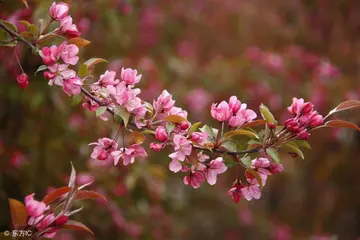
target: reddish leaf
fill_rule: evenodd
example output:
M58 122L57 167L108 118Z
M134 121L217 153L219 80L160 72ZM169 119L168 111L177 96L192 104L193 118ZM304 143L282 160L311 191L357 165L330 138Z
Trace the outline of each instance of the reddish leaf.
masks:
M27 224L27 213L24 204L17 200L9 198L10 214L11 212L12 223L15 227L18 226L26 226Z
M356 125L350 122L345 121L341 120L331 120L327 122L326 121L325 126L329 127L344 128L349 128L354 129L360 131L360 128Z
M82 231L86 231L93 235L95 234L87 227L87 226L82 223L72 220L68 220L63 226L63 228L68 229Z
M90 41L87 40L79 37L77 37L69 39L68 44L74 44L78 46L78 47L82 47L87 45L90 44Z
M45 196L43 200L41 201L44 202L45 204L49 204L57 199L64 194L65 194L71 191L71 187L61 187L54 190Z
M181 123L185 121L187 122L187 119L181 116L177 115L170 115L164 118L164 120L168 122L175 123Z
M88 190L81 190L76 193L75 200L90 199L100 199L104 201L108 201L107 200L105 197L98 193L94 191Z
M240 127L243 128L252 127L254 126L261 125L267 123L267 121L262 119L258 119L260 120L256 120L245 124Z
M133 133L132 131L132 136L134 140L134 141L136 144L140 144L144 142L145 138L145 137L142 133L134 131Z
M335 108L329 112L329 115L342 111L354 108L359 108L360 106L360 101L356 100L348 100L350 101L346 101L341 103Z

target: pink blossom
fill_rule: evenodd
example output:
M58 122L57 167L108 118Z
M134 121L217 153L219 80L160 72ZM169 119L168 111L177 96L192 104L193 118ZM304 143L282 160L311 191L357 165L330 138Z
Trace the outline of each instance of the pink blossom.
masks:
M44 63L44 64L48 65L52 65L53 64L57 61L59 53L59 50L57 46L55 45L50 46L52 47L43 47L40 54Z
M239 111L241 106L241 102L238 100L236 96L232 96L231 98L230 96L229 102L229 106L233 113L235 114Z
M162 94L158 97L156 101L154 99L153 106L156 112L157 111L161 111L166 112L170 110L174 106L175 102L176 101L172 100L172 95L168 93L168 91L167 90L163 90Z
M315 110L311 116L311 118L309 124L310 127L316 127L322 125L324 121L323 118L323 116L319 114L318 115L316 111Z
M81 87L83 84L82 80L80 78L76 77L71 77L73 78L65 79L63 81L63 89L65 93L69 96L76 95L80 93L81 91Z
M261 168L268 168L270 166L270 162L269 159L261 157L253 160L252 159L251 166L251 167L256 169Z
M204 166L203 164L199 164L199 170L202 170L208 183L211 185L213 185L216 183L217 179L217 175L220 174L224 173L227 169L227 168L224 163L222 157L218 157L210 162L210 164L204 168L200 166Z
M25 73L23 73L19 75L18 74L17 79L18 84L21 88L25 89L27 88L29 83L28 80L28 75Z
M182 168L182 166L181 162L176 159L174 159L170 162L169 166L169 170L175 173L179 172Z
M49 210L50 207L45 204L45 203L35 200L34 197L35 193L33 193L31 194L26 196L25 199L25 203L27 214L32 217L37 217L41 215L46 211Z
M125 152L123 154L123 163L124 165L128 165L130 163L134 163L135 159L135 157L144 157L148 156L144 148L138 144L134 144L129 147L131 148L125 148Z
M160 143L150 143L150 147L153 151L158 152L159 152L164 148L164 144Z
M45 79L53 79L56 75L56 74L49 71L44 71L43 75Z
M76 184L79 185L83 185L94 181L94 176L92 174L88 173L78 173L76 177Z
M79 58L77 55L79 51L79 48L74 44L67 44L67 42L63 42L59 47L60 56L65 63L68 64L72 65L76 65L79 59Z
M120 80L116 79L115 80L116 74L116 72L107 70L104 74L101 75L99 81L96 83L102 86L106 87L110 85L115 85L119 84Z
M85 97L85 101L82 105L83 108L87 109L92 112L94 112L99 108L99 104L94 101L91 99L87 97Z
M140 89L132 89L132 86L126 86L126 82L121 82L115 87L111 85L107 86L107 88L110 94L115 98L116 102L122 106L123 106L130 112L132 112L141 107L142 107L141 100L137 95L141 92Z
M197 172L190 173L190 175L185 176L183 181L185 185L189 185L193 187L195 189L200 187L201 183L205 182L204 181L204 175L200 172L197 171Z
M61 2L57 4L56 1L55 3L54 1L49 10L50 15L53 20L61 20L67 16L68 14L69 9L69 5L65 3Z
M190 142L183 136L179 135L175 135L173 139L174 144L174 148L176 152L177 158L177 159L181 161L185 160L186 156L188 156L191 154L192 146Z
M72 19L70 16L64 17L66 18L61 19L60 24L60 31L64 34L70 37L79 37L80 35L80 33L77 28L75 24L72 23L73 20Z
M249 201L253 198L255 199L259 199L261 196L261 190L259 185L256 179L252 179L248 186L243 187L241 190L242 194L245 199Z
M44 234L45 237L48 238L53 238L56 234L56 232L58 229L59 228L51 227L50 226L53 222L55 218L55 216L52 212L51 214L49 214L44 218L41 220L37 227L40 231L47 229L48 229Z
M202 146L204 145L207 140L208 136L209 135L205 132L194 132L190 134L190 140L197 144L197 145Z
M284 168L282 164L271 163L269 167L268 168L271 173L272 174L276 174L284 171Z
M111 154L113 152L117 149L118 145L116 142L111 139L107 138L101 138L103 139L99 139L98 142L91 143L88 145L95 145L95 147L91 155L91 158L97 159L103 161L112 160L113 158Z
M230 108L228 103L224 101L221 102L221 103L217 105L218 104L213 103L211 109L211 116L216 120L220 122L228 121L232 114L232 110Z
M240 200L242 196L242 192L241 190L244 186L237 180L233 185L231 189L228 191L228 195L232 197L232 200L236 203L238 203Z
M165 128L166 127L161 126L157 127L157 128L155 132L155 138L159 141L163 142L167 140L168 136L167 137L167 132Z
M67 79L76 76L76 72L73 70L68 69L68 65L64 64L58 64L56 63L52 65L48 67L48 68L50 72L55 74L55 77L49 80L49 85L53 85L54 84L59 86L63 86L63 79Z
M294 97L293 99L293 103L292 104L288 109L289 112L294 114L295 116L299 116L303 107L304 103L304 99L302 98L298 99Z
M122 68L121 73L121 80L125 81L127 84L132 85L136 84L136 83L140 82L142 75L137 75L137 70L134 70L130 68L125 68L127 69Z
M168 115L177 115L182 117L186 119L188 115L187 111L182 109L183 108L175 107L176 106L172 107L168 112L167 111Z

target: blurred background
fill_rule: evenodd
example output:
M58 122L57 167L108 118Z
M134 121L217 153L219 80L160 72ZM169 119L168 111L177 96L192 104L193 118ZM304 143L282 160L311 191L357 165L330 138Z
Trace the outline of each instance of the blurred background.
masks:
M34 191L40 200L50 189L64 185L70 172L70 160L74 163L79 175L77 183L96 182L90 187L108 196L108 203L83 201L84 209L75 219L88 225L95 233L94 238L83 232L60 232L55 239L272 239L276 240L297 239L357 239L360 235L360 162L360 134L351 130L326 129L315 132L310 138L311 150L305 150L305 161L283 154L284 172L269 179L260 200L235 204L227 194L236 176L232 170L220 176L217 185L212 187L206 184L196 190L184 186L181 173L173 174L168 170L169 152L155 153L148 151L150 158L137 160L135 164L125 167L120 164L116 167L103 165L89 158L92 148L86 145L100 138L112 136L116 130L110 121L105 123L80 107L71 105L72 100L59 89L49 86L41 74L33 75L42 59L32 55L30 50L20 44L17 48L25 72L30 76L28 90L23 90L17 85L16 76L20 73L11 48L0 48L0 222L1 230L7 229L10 220L7 203L8 196L22 201L26 195ZM172 94L178 105L189 111L189 121L211 123L209 108L211 104L234 95L258 112L257 108L262 101L271 109L280 121L286 120L286 108L294 97L302 97L314 103L316 108L324 115L343 100L360 99L359 69L360 57L360 1L344 0L178 0L72 0L70 12L83 37L93 42L81 50L81 61L94 57L108 58L110 65L98 64L95 73L100 74L109 68L119 73L123 66L138 69L143 76L140 86L142 90L141 97L150 102L166 88ZM0 4L0 17L15 23L19 20L48 19L48 9L53 0L29 0L30 10L25 8L20 1L2 0ZM337 116L360 125L360 114L354 110Z

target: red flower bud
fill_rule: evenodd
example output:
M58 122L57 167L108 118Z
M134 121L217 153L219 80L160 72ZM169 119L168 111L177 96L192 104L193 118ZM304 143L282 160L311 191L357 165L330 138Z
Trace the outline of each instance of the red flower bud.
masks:
M57 224L55 225L61 226L65 224L68 220L68 216L62 215L57 218L55 223Z
M25 73L21 73L23 74L20 74L17 78L18 85L22 88L25 89L27 88L29 83L28 82L28 75Z

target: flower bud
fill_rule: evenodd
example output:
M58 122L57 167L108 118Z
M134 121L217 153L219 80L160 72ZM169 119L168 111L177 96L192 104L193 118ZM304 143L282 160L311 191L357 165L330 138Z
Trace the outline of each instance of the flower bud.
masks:
M301 113L303 114L307 114L311 112L313 109L313 105L309 102L308 102L303 105Z
M192 132L190 136L190 140L191 140L197 144L201 146L203 146L207 139L208 135L207 133L196 132Z
M307 140L310 134L308 132L304 131L300 132L297 136L299 139L303 140Z
M229 102L229 106L232 111L234 114L238 112L241 106L241 102L238 100L236 96L232 96L231 98L230 96Z
M137 70L134 70L130 68L125 68L127 69L122 68L121 73L121 79L127 83L127 84L132 85L133 85L139 82L142 76L141 74L139 75L137 75Z
M167 140L168 139L167 132L165 128L161 126L160 126L158 127L157 128L155 134L155 138L159 141L163 142Z
M29 83L28 82L28 75L25 73L23 73L19 75L18 74L17 79L18 84L21 88L25 89L27 88Z
M69 9L69 5L65 3L61 2L57 4L54 1L49 10L50 15L53 20L61 20L66 17L67 17Z
M68 216L64 215L62 215L58 217L55 222L57 224L55 225L61 226L65 224L68 220Z
M160 152L162 150L163 146L163 144L159 143L150 143L150 147L153 151L158 152Z
M185 121L184 121L182 122L181 122L179 126L181 130L187 130L188 129L190 125L189 122Z
M53 79L56 75L56 74L49 71L45 71L43 74L44 78L49 79Z
M309 125L310 127L314 127L319 126L323 124L323 119L322 115L318 114L315 114L311 119Z

